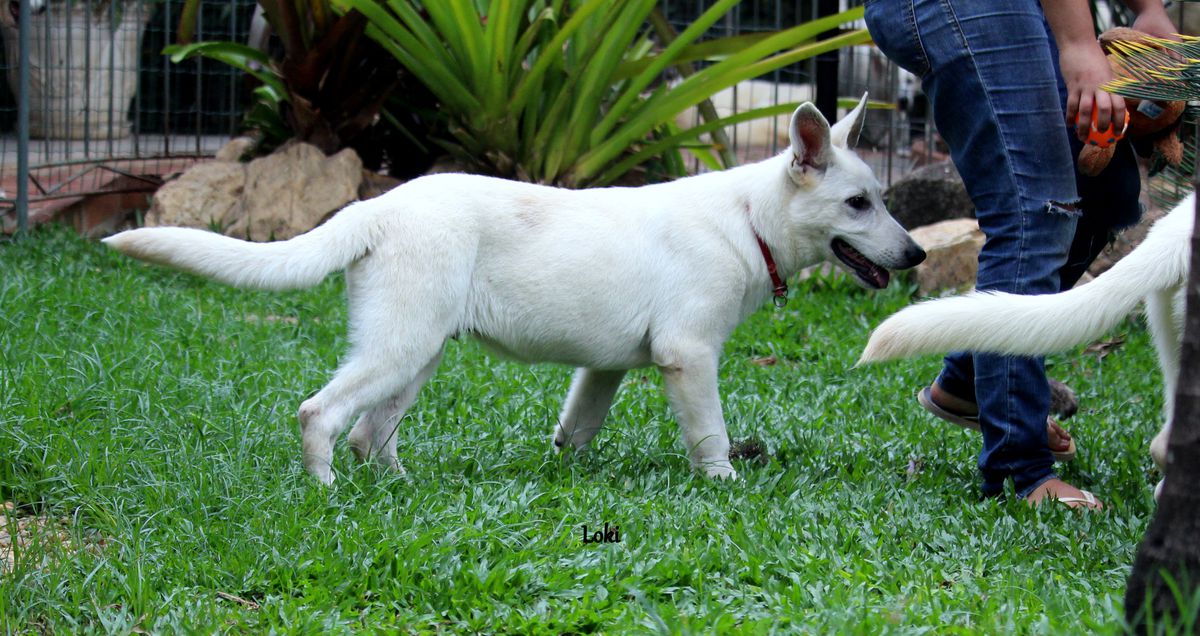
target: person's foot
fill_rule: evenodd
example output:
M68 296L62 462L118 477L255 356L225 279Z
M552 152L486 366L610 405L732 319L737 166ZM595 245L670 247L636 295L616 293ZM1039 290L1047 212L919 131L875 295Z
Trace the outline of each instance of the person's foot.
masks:
M934 403L954 413L970 417L978 417L978 407L976 403L967 400L954 395L944 390L936 380L930 387L930 395Z
M930 387L930 396L933 402L947 411L969 417L978 417L978 408L975 403L956 396L942 389L938 383L934 382ZM1072 436L1060 424L1052 419L1048 418L1047 423L1048 448L1054 453L1068 453L1071 449Z
M1057 422L1052 419L1047 419L1047 423L1048 447L1052 453L1065 453L1070 450L1072 438L1070 434Z
M1045 502L1057 502L1072 508L1101 511L1105 506L1092 493L1079 489L1057 478L1052 478L1040 485L1024 498L1030 506L1037 506Z
M1078 400L1073 390L1065 384L1052 378L1048 380L1051 393L1050 413L1058 416L1059 419L1070 419L1078 410ZM944 406L957 413L974 416L979 412L975 403L947 393L934 381L932 388L932 393L937 403Z

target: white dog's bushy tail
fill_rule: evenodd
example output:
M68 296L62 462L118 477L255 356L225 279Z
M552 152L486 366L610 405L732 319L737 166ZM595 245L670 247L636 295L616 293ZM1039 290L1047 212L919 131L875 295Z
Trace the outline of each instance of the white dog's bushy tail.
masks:
M171 227L140 228L120 233L102 240L105 244L134 258L179 269L237 287L270 290L296 289L315 285L332 272L343 269L366 253L372 246L382 211L380 206L365 202L349 206L315 229L286 241L259 243L240 240L205 230Z
M1061 293L1031 296L994 292L973 292L967 295L924 302L905 308L887 319L874 330L858 364L929 354L963 350L1018 355L1042 355L1076 346L1100 336L1132 312L1148 294L1182 284L1187 275L1193 204L1192 195L1154 226L1143 243L1108 271L1091 282Z

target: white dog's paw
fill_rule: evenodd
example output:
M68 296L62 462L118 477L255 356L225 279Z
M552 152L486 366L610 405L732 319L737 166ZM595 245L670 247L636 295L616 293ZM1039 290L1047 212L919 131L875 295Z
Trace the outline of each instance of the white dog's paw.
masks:
M373 448L368 445L364 445L361 441L353 438L349 440L349 445L357 462L363 465L373 463L387 470L404 474L407 472L400 463L396 454L385 447L381 448Z
M1160 500L1165 480L1160 480L1156 485L1154 491L1154 496L1156 503Z
M560 453L565 449L567 440L566 439L566 435L561 426L556 425L551 439L554 450L556 453Z
M724 461L717 461L709 463L703 465L703 469L707 478L712 479L720 479L734 481L738 479L737 471L732 467L731 463L726 460Z
M325 485L331 485L335 479L332 469L332 448L327 441L307 434L302 440L303 463L307 472Z
M335 480L335 476L327 461L311 461L306 455L305 462L306 471L324 485L329 486L333 484Z
M568 449L575 450L579 450L586 446L586 442L582 442L583 435L578 431L574 431L569 433L560 425L556 425L552 439L553 448L556 453L560 453Z
M331 485L335 479L332 469L333 447L337 434L321 426L321 408L313 398L301 404L298 415L300 421L303 464L307 472L325 485Z

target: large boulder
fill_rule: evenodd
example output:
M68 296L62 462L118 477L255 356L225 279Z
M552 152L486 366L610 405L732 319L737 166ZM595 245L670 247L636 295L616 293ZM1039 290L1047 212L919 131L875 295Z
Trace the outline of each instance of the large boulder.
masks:
M353 150L347 149L327 158L316 146L294 142L269 155L245 163L229 160L217 160L196 165L178 178L163 185L154 195L147 224L215 229L232 236L258 241L288 239L312 229L333 213L359 198L359 188L363 181L362 163ZM235 148L231 146L218 155L224 159L236 158L244 148Z
M318 148L309 144L295 143L286 146L268 156L255 159L246 165L246 185L243 198L244 214L228 228L228 234L256 241L283 240L299 235L320 224L325 218L356 199L359 185L362 179L362 163L354 151L347 148L327 158Z
M923 167L896 181L887 191L884 196L888 209L904 228L910 229L932 224L949 219L969 218L974 216L974 206L953 164L947 161Z
M222 230L228 227L242 215L242 196L245 185L245 169L241 163L213 161L195 165L177 178L163 184L153 195L150 209L146 217L146 226L175 226Z
M927 254L926 260L915 268L915 275L920 294L924 296L938 295L944 292L959 292L970 288L974 284L978 267L978 254L984 242L984 236L974 219L952 219L913 229L910 233L915 241L924 248Z

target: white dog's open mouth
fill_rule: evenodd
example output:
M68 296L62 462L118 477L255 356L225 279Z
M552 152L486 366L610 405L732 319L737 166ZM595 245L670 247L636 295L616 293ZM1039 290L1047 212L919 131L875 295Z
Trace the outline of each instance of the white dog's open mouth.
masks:
M886 288L890 279L890 275L888 271L871 261L845 241L836 237L831 244L832 252L854 272L856 276L868 286L878 289Z

